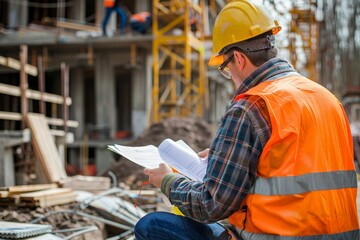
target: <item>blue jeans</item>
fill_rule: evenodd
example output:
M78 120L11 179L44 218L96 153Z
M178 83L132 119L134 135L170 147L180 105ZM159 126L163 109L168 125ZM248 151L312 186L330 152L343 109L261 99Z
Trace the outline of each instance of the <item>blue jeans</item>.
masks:
M117 6L110 8L106 8L105 15L102 24L102 31L103 35L107 36L106 28L111 15L114 10L120 17L119 24L120 33L125 33L125 29L127 18L126 13L121 7Z
M218 223L206 224L201 223L189 218L181 216L166 212L154 212L148 214L138 221L135 227L135 235L137 240L178 240L182 239L207 240L220 240L230 239L230 235L228 234L226 229Z

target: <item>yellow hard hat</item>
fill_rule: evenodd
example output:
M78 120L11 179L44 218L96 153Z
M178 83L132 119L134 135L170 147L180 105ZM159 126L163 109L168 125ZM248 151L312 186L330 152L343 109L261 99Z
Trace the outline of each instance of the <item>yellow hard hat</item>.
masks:
M253 38L264 33L272 30L273 35L277 34L281 29L277 21L273 19L268 10L263 7L261 3L259 3L254 0L234 0L225 5L218 15L215 21L212 38L213 42L213 55L209 62L209 66L213 66L220 65L224 60L222 53L220 51L225 47L232 44Z

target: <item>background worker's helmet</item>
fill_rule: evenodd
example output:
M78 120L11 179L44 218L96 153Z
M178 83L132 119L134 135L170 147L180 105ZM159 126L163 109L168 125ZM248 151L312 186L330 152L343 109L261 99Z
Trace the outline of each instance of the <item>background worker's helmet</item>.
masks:
M266 32L272 31L273 35L277 34L281 29L277 21L273 19L268 10L264 8L262 4L253 0L235 0L225 5L225 7L221 10L216 19L213 29L213 34L212 38L213 44L213 55L209 62L209 66L214 66L219 65L224 61L221 50L225 47L232 44L253 38Z

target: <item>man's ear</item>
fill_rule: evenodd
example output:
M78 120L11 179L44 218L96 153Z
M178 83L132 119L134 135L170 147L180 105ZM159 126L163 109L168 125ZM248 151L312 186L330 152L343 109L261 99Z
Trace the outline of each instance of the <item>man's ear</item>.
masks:
M244 68L246 64L246 60L244 56L244 54L242 54L242 53L238 51L234 51L233 54L235 55L234 57L235 63L239 65L239 67L240 65L242 70Z

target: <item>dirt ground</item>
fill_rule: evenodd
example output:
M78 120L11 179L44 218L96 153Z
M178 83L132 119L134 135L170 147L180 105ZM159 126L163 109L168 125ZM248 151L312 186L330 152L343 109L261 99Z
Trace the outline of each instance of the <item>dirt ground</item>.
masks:
M151 144L157 146L166 138L170 138L175 141L180 140L184 141L197 152L209 147L213 135L214 135L216 128L208 122L191 118L171 118L151 126L143 132L143 134L127 145L132 146L142 146ZM92 225L96 225L100 230L83 235L74 239L78 240L97 239L104 239L110 236L115 236L104 224L97 221L74 214L67 213L65 214L55 214L36 222L42 224L48 224L52 225L54 230L59 230L64 229L75 228ZM111 167L102 175L108 176L107 172L111 170L116 176L118 184L129 189L139 189L142 182L147 180L147 176L142 173L143 168L127 160L114 153L114 160ZM73 203L64 205L46 208L29 208L10 206L0 207L0 220L29 223L30 221L55 211L69 210L78 209L78 203ZM98 212L88 207L85 212L94 216L99 216ZM152 188L149 184L144 189ZM58 236L66 236L63 234L57 233Z

